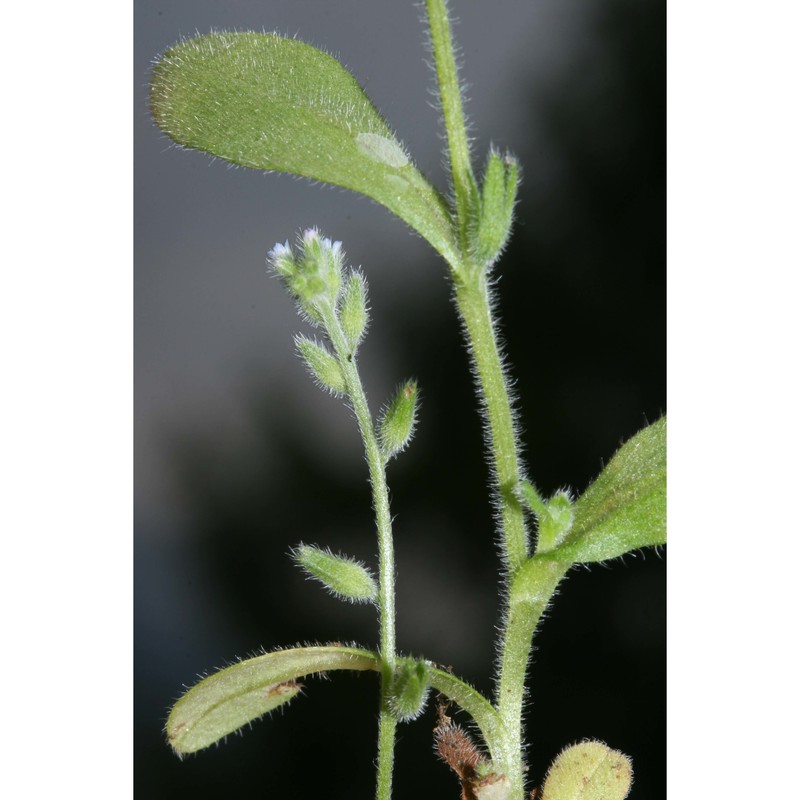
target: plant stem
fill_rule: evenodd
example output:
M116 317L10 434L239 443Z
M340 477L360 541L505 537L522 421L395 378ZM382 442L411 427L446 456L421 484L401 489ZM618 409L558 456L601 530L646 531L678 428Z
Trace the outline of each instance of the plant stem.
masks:
M368 464L378 536L379 571L378 605L380 620L381 685L381 705L379 719L379 744L377 785L376 800L390 800L391 791L396 719L389 706L389 686L396 665L395 640L395 592L394 555L388 489L386 480L385 465L354 356L351 352L335 311L331 308L324 313L325 326L344 374L349 398L359 426Z
M457 305L464 324L477 378L477 386L487 424L487 436L493 470L495 503L500 515L501 538L506 569L503 597L506 604L500 654L500 675L497 687L496 705L503 730L504 769L510 781L510 799L522 800L524 793L522 718L526 671L535 628L566 569L565 565L529 560L528 541L524 510L516 495L522 476L514 419L492 314L486 264L475 264L470 252L469 228L480 208L478 191L472 170L445 0L426 0L444 120L447 133L461 255L460 264L451 264ZM525 578L524 586L516 587L520 576Z
M456 282L456 302L467 332L467 338L477 375L478 390L488 425L487 436L492 457L495 486L495 501L501 516L502 540L508 573L512 578L527 557L527 536L524 512L515 492L521 477L513 415L491 312L491 302L484 272L471 271L468 278Z
M477 385L487 423L487 436L492 457L495 485L495 501L500 513L502 540L506 563L504 625L500 654L500 677L497 689L497 705L506 735L508 758L504 766L511 784L511 798L522 800L524 793L524 773L522 757L522 712L527 666L534 630L543 609L531 609L528 605L514 606L513 581L528 559L528 544L524 513L515 491L520 481L521 473L513 416L491 311L491 300L484 270L465 270L461 274L469 277L456 280L456 302L467 332L467 337L477 376Z
M431 40L433 49L441 104L449 146L450 162L462 251L467 248L467 228L472 210L477 208L477 188L472 169L452 40L445 0L426 0Z
M518 579L511 584L503 634L503 643L498 696L498 711L509 737L514 760L509 776L512 788L512 797L522 797L524 792L524 766L522 757L524 742L522 734L522 715L525 696L525 683L533 636L537 626L559 583L571 565L538 557L530 560L518 574Z

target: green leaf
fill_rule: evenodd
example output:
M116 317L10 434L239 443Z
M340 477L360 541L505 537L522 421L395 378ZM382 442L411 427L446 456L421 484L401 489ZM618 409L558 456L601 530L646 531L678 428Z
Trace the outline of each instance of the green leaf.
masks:
M307 675L333 670L380 670L380 661L376 653L355 648L339 646L318 646L278 651L243 661L222 670L202 680L184 694L172 709L167 722L166 733L173 750L180 755L191 753L205 748L292 699L303 688L296 680Z
M589 563L613 558L646 546L666 543L666 416L656 422L639 432L620 448L597 479L573 505L574 520L569 534L563 544L550 553L554 557L577 563Z
M542 800L623 800L629 793L632 781L632 771L630 759L619 751L613 750L600 741L586 741L566 748L557 757L549 769L542 792Z
M293 553L293 558L311 577L319 581L333 594L341 599L359 603L374 601L377 595L377 586L372 576L365 566L351 559L311 545L300 545Z
M263 170L287 172L350 189L370 197L388 208L431 243L453 265L458 261L450 214L444 199L415 168L392 131L350 73L335 58L303 42L273 34L249 32L221 32L189 38L166 51L153 69L150 93L151 111L158 126L180 145L204 151L239 165Z

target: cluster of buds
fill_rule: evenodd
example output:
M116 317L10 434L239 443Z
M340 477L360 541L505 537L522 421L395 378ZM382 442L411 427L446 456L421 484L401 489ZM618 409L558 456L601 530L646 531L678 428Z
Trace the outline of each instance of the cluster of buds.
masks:
M344 255L341 242L322 237L317 229L307 229L299 239L297 253L293 251L288 242L276 245L268 254L268 261L284 282L302 314L314 325L321 325L333 343L337 339L329 327L335 326L340 333L340 343L332 353L325 344L300 336L296 340L298 351L318 384L335 395L344 396L349 391L344 362L352 362L369 322L366 282L358 271L344 272ZM383 411L378 426L378 436L382 459L387 462L404 449L412 438L416 422L418 393L416 381L410 380L402 383Z
M283 244L278 244L267 254L268 261L282 279L302 312L312 324L321 324L327 311L335 308L341 291L343 255L341 242L322 237L316 229L308 229L303 233L299 243L299 255L295 256L288 241Z

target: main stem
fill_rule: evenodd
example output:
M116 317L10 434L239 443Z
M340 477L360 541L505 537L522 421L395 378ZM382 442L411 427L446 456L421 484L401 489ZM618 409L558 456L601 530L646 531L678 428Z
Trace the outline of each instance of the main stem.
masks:
M468 341L477 374L477 385L488 425L488 438L492 459L495 482L495 501L499 510L508 577L509 581L527 558L527 536L524 513L516 494L521 475L512 411L491 311L491 302L485 274L476 271L463 281L456 282L456 302L467 332Z
M498 711L507 733L510 758L508 762L511 797L521 800L524 793L522 714L526 671L534 630L544 605L518 604L513 594L514 579L528 558L528 543L524 512L516 494L521 478L521 468L512 410L491 310L491 301L484 264L471 264L469 230L481 204L471 166L449 23L444 0L426 0L443 113L448 141L462 263L452 264L457 306L466 329L468 341L477 375L477 383L485 414L494 476L495 503L499 511L506 572L503 596L505 605L497 700ZM542 588L549 599L554 587Z
M513 579L529 556L524 513L515 491L520 481L521 473L512 410L491 311L491 300L485 274L482 270L466 270L467 279L456 281L456 302L464 324L477 376L477 383L488 427L488 438L495 480L495 501L499 510L506 567L500 675L497 694L497 707L509 739L511 798L523 798L524 774L522 758L522 703L524 695L525 674L536 620L531 620L525 608L514 608L512 595Z
M378 536L379 570L378 608L380 617L381 685L381 701L379 720L378 769L376 796L377 800L390 800L391 796L396 719L389 705L389 686L396 665L395 638L395 571L390 509L384 459L381 453L365 394L354 358L336 314L331 310L324 315L326 328L344 374L349 397L360 429L368 464Z
M522 715L526 693L525 689L527 668L534 634L540 620L570 564L536 558L531 560L523 570L528 572L525 591L511 583L504 624L503 642L498 690L498 712L508 732L513 757L509 777L513 790L512 797L523 797L524 777ZM535 591L530 591L531 585L535 586Z

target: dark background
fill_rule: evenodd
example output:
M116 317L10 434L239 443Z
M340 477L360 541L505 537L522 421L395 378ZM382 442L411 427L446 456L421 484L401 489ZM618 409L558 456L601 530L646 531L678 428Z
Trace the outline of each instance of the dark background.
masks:
M215 28L264 28L294 35L336 53L360 80L433 183L444 185L436 113L431 107L417 6L393 2L139 2L136 13L136 343L135 734L136 794L142 798L217 797L253 792L266 797L368 797L373 795L377 690L375 676L334 674L329 681L308 680L304 698L226 744L180 762L168 751L162 731L168 707L197 674L258 650L309 641L350 640L374 646L378 629L371 609L340 604L303 579L286 554L301 538L374 562L374 540L365 465L351 414L312 385L292 351L291 336L303 327L277 281L267 277L263 259L269 247L312 223L343 242L353 264L362 264L370 285L372 326L361 356L362 375L375 410L403 377L417 376L423 396L416 441L389 469L398 563L398 648L446 664L486 693L492 690L498 563L472 382L442 262L387 212L362 198L288 178L228 168L201 155L172 150L147 117L145 88L149 59L180 36ZM490 5L455 2L476 159L481 164L490 141L517 154L525 170L514 238L498 269L498 309L517 398L528 472L545 493L566 485L581 492L624 439L665 411L665 8L661 0L543 0L535 3L500 0ZM534 783L562 746L587 736L601 739L634 757L634 799L665 798L665 564L650 551L606 567L576 570L566 581L536 640L527 730ZM395 773L396 797L457 797L457 781L431 752L432 711L400 729Z

